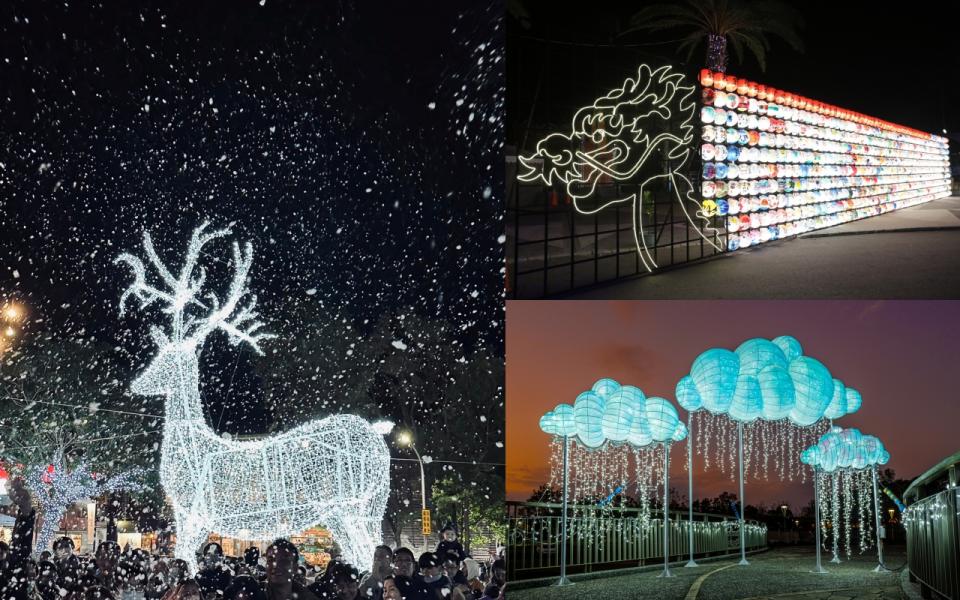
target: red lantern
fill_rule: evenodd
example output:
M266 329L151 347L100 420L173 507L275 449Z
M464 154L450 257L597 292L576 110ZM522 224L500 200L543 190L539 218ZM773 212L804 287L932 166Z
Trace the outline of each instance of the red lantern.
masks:
M737 88L737 78L731 75L726 76L725 89L728 92L734 92Z
M758 85L757 88L757 95L758 99L762 100L766 100L766 86L762 85Z
M747 95L750 97L756 97L757 93L757 84L754 82L749 82L748 84L748 88Z
M707 69L701 69L700 74L700 82L703 87L711 87L713 84L713 74L711 70Z
M746 95L748 91L749 87L748 83L745 79L741 78L737 80L737 88L736 90L739 95Z
M717 72L713 72L713 87L718 90L724 90L725 86L725 77L723 73Z

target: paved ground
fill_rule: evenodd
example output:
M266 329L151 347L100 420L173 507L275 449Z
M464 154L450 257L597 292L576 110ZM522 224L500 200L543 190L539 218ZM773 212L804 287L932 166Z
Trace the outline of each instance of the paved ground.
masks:
M812 546L782 549L750 556L751 566L740 567L735 559L709 563L690 569L679 566L671 569L676 576L669 579L657 578L658 572L648 572L577 582L573 586L561 588L549 587L508 591L510 600L721 600L774 598L781 600L901 600L902 596L898 572L875 573L871 570L876 564L874 555L858 557L840 564L824 563L829 574L817 574L810 572L815 563ZM899 566L904 560L903 549L890 548L886 553L887 564Z
M884 215L733 253L698 264L561 295L565 299L685 299L760 298L764 299L837 298L941 298L960 298L960 271L957 267L957 258L960 254L960 197L952 197Z

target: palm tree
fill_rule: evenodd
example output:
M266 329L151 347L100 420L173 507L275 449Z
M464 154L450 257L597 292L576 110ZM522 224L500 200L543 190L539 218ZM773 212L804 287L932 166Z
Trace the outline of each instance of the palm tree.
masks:
M774 35L783 39L796 51L803 52L803 44L797 31L803 27L803 21L798 11L780 0L684 0L680 2L653 4L642 9L630 16L628 28L620 35L636 31L654 32L671 29L686 30L678 49L686 49L688 62L700 44L706 42L706 67L714 71L725 72L728 64L728 45L732 47L739 62L743 62L744 47L756 58L762 70L766 69L766 54L770 47L768 35Z

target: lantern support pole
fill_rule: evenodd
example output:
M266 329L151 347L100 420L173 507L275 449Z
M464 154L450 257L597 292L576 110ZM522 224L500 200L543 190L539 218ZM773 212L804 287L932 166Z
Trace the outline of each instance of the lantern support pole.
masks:
M839 551L839 537L838 532L839 510L839 482L835 472L831 475L832 489L832 497L831 501L832 509L832 522L831 526L832 538L832 548L833 556L830 562L840 564Z
M669 442L663 442L664 454L664 462L663 485L664 489L663 512L663 542L664 564L664 570L658 577L668 578L673 576L669 568L669 526L670 528L669 516Z
M568 502L568 454L570 441L568 436L563 436L563 472L562 485L563 489L562 506L561 531L560 552L560 577L554 585L559 586L573 585L566 575L567 557L567 544Z
M871 468L873 495L875 518L875 523L876 539L878 559L878 566L873 570L876 572L885 572L889 570L884 566L883 555L883 542L881 538L881 508L878 501L877 465L873 465Z
M689 560L684 566L690 568L699 566L694 559L694 530L693 509L692 505L693 499L692 475L693 465L693 438L692 429L693 413L688 410L687 455L688 485L688 494L689 516L688 528L689 548Z
M811 572L816 573L829 573L823 567L821 561L821 541L820 537L821 527L820 504L819 492L820 486L819 484L820 474L814 466L814 476L813 481L815 489L815 493L814 497L815 503L815 534L816 556L816 568Z
M744 464L743 457L743 423L738 420L738 457L739 479L739 491L741 508L740 513L740 535L741 557L739 565L750 565L746 558L745 547L745 514L744 487L744 481L743 468Z

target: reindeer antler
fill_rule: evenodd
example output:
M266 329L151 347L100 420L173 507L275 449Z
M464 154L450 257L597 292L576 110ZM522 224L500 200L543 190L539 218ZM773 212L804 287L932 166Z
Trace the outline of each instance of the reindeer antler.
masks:
M209 222L204 222L193 231L187 250L187 255L178 277L174 276L161 260L154 247L149 233L144 232L143 243L148 260L156 270L163 285L171 291L166 291L148 282L146 266L140 259L128 253L121 254L114 262L128 264L133 271L134 281L120 297L120 314L124 314L126 301L132 296L138 300L142 309L157 301L167 304L163 311L171 315L172 322L170 336L155 326L151 328L151 335L159 346L172 342L200 344L216 328L224 329L233 345L245 340L258 354L262 354L258 341L276 336L256 331L264 325L256 319L256 296L251 294L248 302L238 310L238 305L243 297L248 294L247 279L253 256L252 243L246 242L242 250L237 242L233 242L234 276L223 304L213 292L206 293L210 306L198 299L206 280L206 270L197 263L204 246L213 240L232 234L231 227L205 232ZM204 318L185 313L189 304L210 312Z

